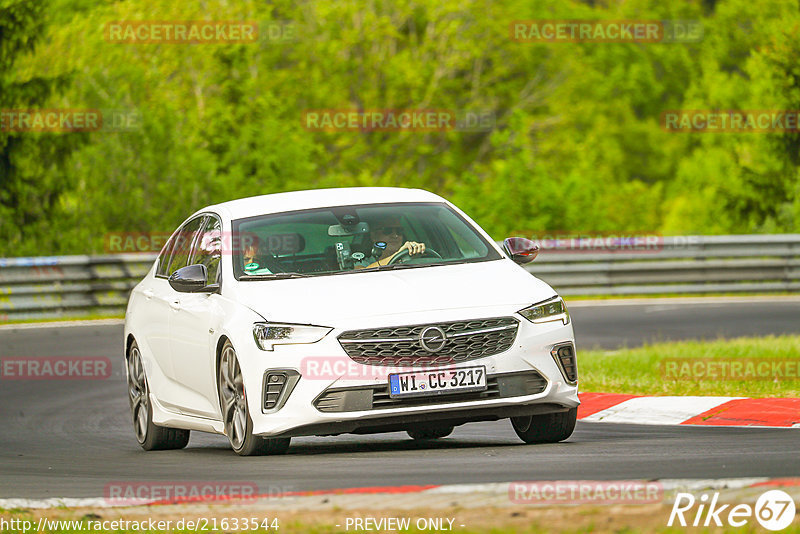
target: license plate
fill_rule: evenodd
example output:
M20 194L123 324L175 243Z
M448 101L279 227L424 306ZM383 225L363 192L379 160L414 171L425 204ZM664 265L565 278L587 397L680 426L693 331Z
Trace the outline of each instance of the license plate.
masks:
M389 392L391 398L435 395L487 390L485 366L463 368L389 374Z

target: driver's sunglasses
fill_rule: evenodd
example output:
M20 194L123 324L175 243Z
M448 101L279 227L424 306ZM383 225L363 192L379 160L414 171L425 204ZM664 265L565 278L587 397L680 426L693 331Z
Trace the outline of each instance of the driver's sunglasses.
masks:
M380 235L387 236L394 234L399 236L403 236L404 231L403 227L399 226L390 226L377 229L377 230Z

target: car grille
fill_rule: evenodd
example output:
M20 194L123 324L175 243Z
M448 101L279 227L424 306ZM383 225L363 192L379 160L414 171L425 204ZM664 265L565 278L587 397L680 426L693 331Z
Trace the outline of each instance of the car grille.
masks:
M341 412L362 411L406 407L497 399L537 394L543 392L547 386L547 381L538 371L525 371L487 376L487 389L479 392L456 393L408 398L390 398L388 384L328 389L315 399L314 405L320 412Z
M339 342L350 358L359 363L367 365L412 367L417 366L436 366L453 364L498 354L507 350L513 345L519 322L513 317L494 318L358 330L346 331L338 337ZM420 340L420 335L427 327L438 327L445 333L446 341L440 351L431 352L423 347Z

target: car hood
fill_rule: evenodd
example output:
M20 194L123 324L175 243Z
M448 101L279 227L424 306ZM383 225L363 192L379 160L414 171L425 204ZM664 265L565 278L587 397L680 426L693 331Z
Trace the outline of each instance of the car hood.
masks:
M356 319L368 319L372 322L378 317L409 314L424 315L429 312L470 308L521 308L554 296L556 291L508 259L482 262L414 268L403 270L356 273L293 279L239 282L236 300L252 309L270 321L325 325L334 327L352 323Z

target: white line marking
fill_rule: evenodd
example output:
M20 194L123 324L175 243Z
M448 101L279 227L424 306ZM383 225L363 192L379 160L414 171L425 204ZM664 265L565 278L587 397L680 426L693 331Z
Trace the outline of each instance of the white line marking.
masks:
M35 509L60 507L81 508L99 508L122 507L126 505L110 504L108 500L103 498L51 498L47 499L0 499L0 508L7 510L12 509ZM658 480L662 485L665 491L680 490L687 491L697 491L709 489L738 489L750 487L756 484L766 482L771 479L765 477L752 478L706 479L666 479ZM464 484L446 485L416 492L423 501L426 495L436 494L451 495L460 495L475 494L499 496L507 496L510 482L500 483ZM294 506L298 506L297 499L308 499L309 508L320 495L305 497L291 497ZM342 494L336 495L337 499L352 499L357 500L363 498L363 494L350 495ZM382 495L387 499L396 500L398 495L394 493L369 494L374 497ZM271 502L276 503L282 499L273 497ZM231 506L239 505L241 501L232 501ZM189 506L196 503L185 503ZM605 483L610 481L601 481Z
M688 396L664 396L662 397L643 397L633 398L584 418L583 421L664 425L676 425L693 417L732 400L742 399L744 397L710 397Z
M768 481L769 477L758 477L756 478L715 479L665 479L660 481L665 491L673 490L696 491L711 489L738 489L750 487L756 484Z
M111 319L80 320L57 322L18 323L4 324L0 324L0 331L4 330L25 329L58 328L67 327L92 326L119 325L124 325L124 319L113 318Z
M468 484L445 485L425 490L423 492L427 494L435 494L482 493L507 493L510 483L506 482L501 483L490 483Z
M110 506L105 498L50 498L48 499L0 499L0 508L5 510L18 509L50 508L63 507L68 507L72 508L79 507L88 507L97 508Z
M800 302L800 296L789 295L783 296L730 296L708 297L669 297L637 298L616 298L604 300L572 300L567 296L563 296L568 307L592 307L615 306L640 306L661 304L666 305L692 305L715 304L744 303L787 302Z

